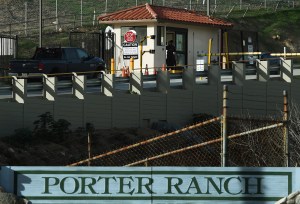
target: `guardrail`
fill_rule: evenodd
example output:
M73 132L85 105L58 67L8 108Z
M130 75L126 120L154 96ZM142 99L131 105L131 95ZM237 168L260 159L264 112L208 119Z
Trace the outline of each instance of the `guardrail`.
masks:
M182 72L171 73L173 71L165 71L159 70L156 75L144 75L142 72L133 70L130 76L124 77L108 74L104 74L101 79L90 79L84 75L76 75L79 74L85 74L83 73L73 73L69 79L58 80L57 77L71 73L66 73L55 75L44 75L38 82L32 81L30 77L29 78L15 77L16 78L8 77L1 77L7 81L0 86L0 98L14 98L14 93L16 89L21 89L21 92L27 97L29 93L45 91L46 87L48 86L46 82L48 78L52 78L54 85L51 84L53 91L56 95L62 92L72 94L78 83L82 86L81 95L88 90L88 92L99 92L100 88L102 93L106 95L104 92L105 87L108 86L113 89L117 89L117 91L131 91L132 87L136 83L140 84L139 93L143 90L147 90L147 88L159 88L163 82L170 81L162 86L167 89L177 86L184 88L184 80L186 84L185 75L189 74L191 76L188 80L192 77L197 81L196 84L205 84L209 83L213 80L221 82L227 82L236 83L236 67L234 64L233 69L220 69L216 64L209 67L206 65L204 71L196 71L195 67L188 66L184 66ZM278 76L282 71L284 65L272 66L269 65L268 61L263 61L257 60L257 67L251 66L247 66L243 63L235 62L244 68L242 71L244 76L253 76L254 79L260 80L263 78L271 78L275 75ZM289 69L300 68L299 64L298 66L289 67ZM280 59L285 62L281 64L287 65L286 60ZM265 73L269 76L263 76L261 72ZM79 82L74 79L80 77ZM212 74L212 72L216 72L218 74ZM161 81L161 76L165 78ZM190 81L187 83L195 83Z

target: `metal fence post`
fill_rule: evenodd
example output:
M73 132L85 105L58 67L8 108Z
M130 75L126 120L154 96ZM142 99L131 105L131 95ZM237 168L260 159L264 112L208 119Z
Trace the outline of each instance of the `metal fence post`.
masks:
M90 166L91 162L91 143L90 132L88 129L88 136L87 134L88 138L88 157L89 161L88 162L88 166Z
M290 163L289 143L289 134L288 123L289 119L288 112L288 95L286 90L283 91L284 103L284 113L283 117L284 125L283 135L284 143L284 150L285 166L288 167L289 167Z
M229 86L225 85L223 87L223 109L222 124L222 158L222 167L226 167L227 165L227 97L228 87Z

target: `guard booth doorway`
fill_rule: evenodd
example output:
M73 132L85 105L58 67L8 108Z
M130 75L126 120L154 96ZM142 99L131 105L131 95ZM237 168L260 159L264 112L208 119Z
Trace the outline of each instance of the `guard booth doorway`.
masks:
M186 65L187 65L187 29L168 27L166 29L166 40L167 44L170 40L173 40L176 50L176 57L175 55L176 61L176 66L180 67Z

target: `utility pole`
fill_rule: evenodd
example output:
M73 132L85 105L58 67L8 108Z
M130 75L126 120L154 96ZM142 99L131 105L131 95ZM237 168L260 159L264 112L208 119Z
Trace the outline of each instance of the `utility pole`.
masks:
M94 8L93 21L93 26L95 26L96 16L96 12Z
M26 37L27 35L27 14L28 10L27 7L28 9L27 5L27 1L23 4L25 4L25 21L24 25L25 23L24 27L25 25L25 30L24 31Z
M207 0L207 16L210 16L210 0Z
M39 28L39 47L42 47L42 29L43 25L42 16L42 0L39 0L39 25L40 23Z
M82 28L83 15L83 4L82 0L81 1L81 26Z
M56 33L58 30L58 0L56 0Z
M265 0L265 5L264 6L266 10L267 7L267 0Z

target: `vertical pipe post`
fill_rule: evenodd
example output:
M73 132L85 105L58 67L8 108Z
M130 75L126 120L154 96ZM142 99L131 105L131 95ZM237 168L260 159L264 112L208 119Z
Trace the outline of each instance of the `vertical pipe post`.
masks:
M96 16L96 12L94 8L93 19L93 26L95 26Z
M267 7L267 0L265 0L264 4L265 10Z
M18 58L18 49L19 45L18 47L19 38L18 40L18 35L15 36L14 49L14 58Z
M223 108L222 125L222 167L226 167L227 165L227 101L228 87L229 86L225 85L223 87Z
M229 68L229 63L228 48L228 32L226 31L224 32L225 38L225 48L226 62L226 68Z
M208 64L210 67L211 61L211 54L212 42L212 38L209 39L208 48Z
M27 15L28 11L28 6L27 8L28 4L26 0L25 5L25 26L24 24L25 28L24 31L26 37L27 35L27 19L28 19Z
M83 25L83 4L82 0L81 1L81 28Z
M284 103L284 114L283 118L284 124L284 148L285 166L288 167L289 167L290 163L289 146L289 134L288 123L289 119L288 112L288 95L286 90L283 91Z
M56 14L56 19L55 24L56 22L56 33L58 30L58 0L56 0L56 12L55 16Z
M143 67L142 69L143 63L143 45L144 41L148 38L147 37L146 35L143 39L142 41L141 39L140 46L140 69L142 73Z
M114 69L115 65L114 58L111 58L111 74L115 74L115 67Z
M141 41L139 47L140 45L140 70L142 73L142 68L143 54L143 40Z
M210 16L210 0L207 0L207 16Z
M135 71L134 70L134 58L131 57L130 60L129 67L131 72Z
M39 0L39 25L40 23L39 28L39 47L42 47L42 29L43 25L42 16L42 0Z
M90 132L88 129L88 158L89 158L88 162L88 166L90 166L91 160L91 141L90 136Z
M105 13L107 13L107 7L108 9L107 4L108 6L108 0L106 0L105 5Z

